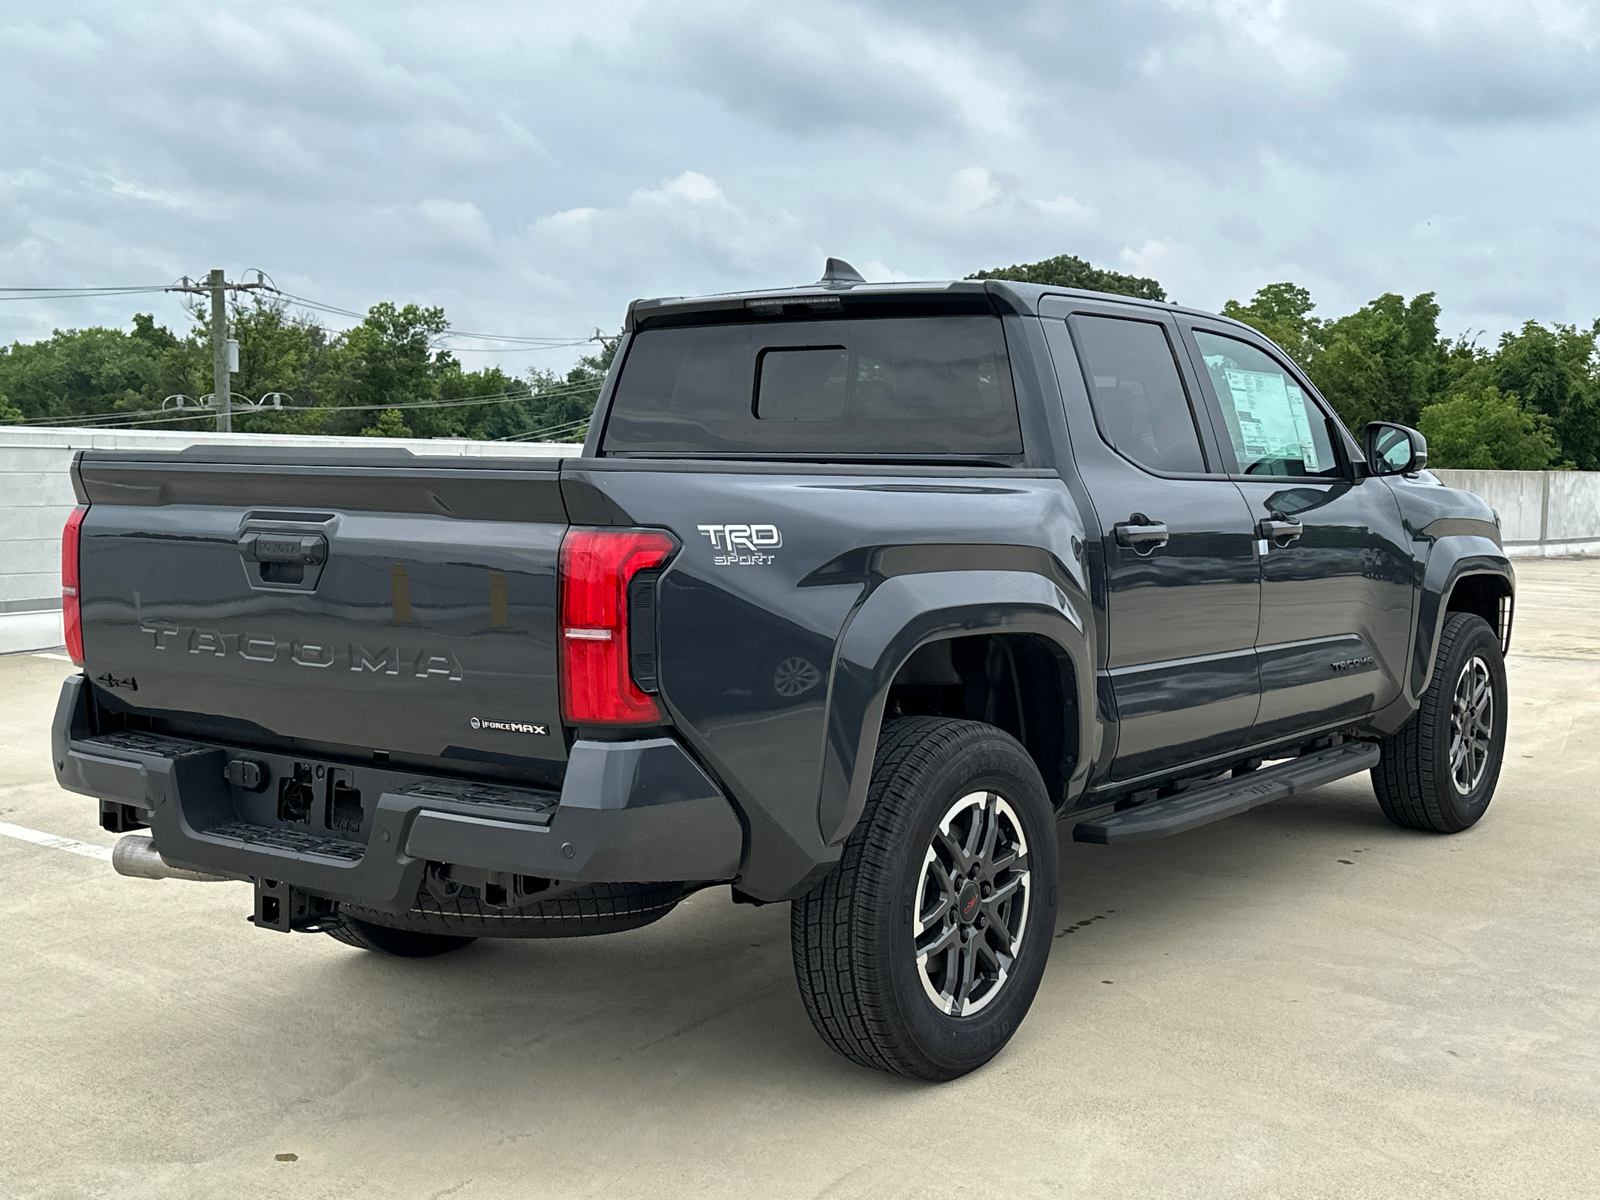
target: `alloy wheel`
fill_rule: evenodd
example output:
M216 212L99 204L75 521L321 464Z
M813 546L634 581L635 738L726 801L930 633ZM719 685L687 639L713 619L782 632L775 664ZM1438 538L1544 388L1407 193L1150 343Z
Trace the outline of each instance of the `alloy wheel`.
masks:
M990 1003L1005 986L1026 932L1031 897L1028 846L1021 822L1007 799L992 791L972 792L955 801L935 827L915 889L913 935L917 971L928 999L942 1012L953 1017L971 1017Z
M1451 712L1450 772L1453 785L1458 793L1468 796L1483 779L1490 761L1493 732L1494 704L1492 678L1487 664L1482 657L1474 656L1464 666L1454 689Z

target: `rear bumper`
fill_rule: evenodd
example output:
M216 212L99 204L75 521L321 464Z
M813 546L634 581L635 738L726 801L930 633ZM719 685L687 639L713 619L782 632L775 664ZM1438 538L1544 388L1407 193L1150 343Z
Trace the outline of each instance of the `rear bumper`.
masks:
M306 822L281 822L276 815L278 781L292 776L295 757L139 733L94 735L88 726L86 681L77 675L64 683L52 736L57 780L66 789L138 809L168 864L217 875L284 881L305 892L396 912L411 907L429 862L575 882L714 882L734 879L740 864L743 830L729 802L681 746L669 738L610 743L577 741L560 793L447 780L387 769L297 760L314 770L313 796L331 789L334 770L360 795L360 829L332 831L332 803L314 802ZM249 792L227 779L227 763L242 756L264 764L270 776L264 789Z

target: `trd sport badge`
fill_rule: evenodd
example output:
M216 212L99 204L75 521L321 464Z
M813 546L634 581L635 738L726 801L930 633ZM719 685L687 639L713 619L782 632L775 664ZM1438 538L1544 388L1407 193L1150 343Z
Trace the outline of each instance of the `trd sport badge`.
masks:
M782 534L773 524L698 524L697 531L709 538L714 550L722 552L713 556L713 563L718 566L751 565L769 565L776 561L776 555L768 552L783 546Z

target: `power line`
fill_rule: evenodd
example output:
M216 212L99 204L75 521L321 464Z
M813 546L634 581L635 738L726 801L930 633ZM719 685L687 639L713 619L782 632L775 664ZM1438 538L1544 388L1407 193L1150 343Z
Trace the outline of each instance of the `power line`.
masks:
M525 344L532 346L566 346L577 345L598 340L599 333L581 338L571 336L537 337L484 333L457 329L452 327L446 330L443 336L467 338ZM366 320L370 314L357 312L304 297L272 287L271 291L287 300L306 308L330 314L343 316L357 320Z
M18 288L0 287L0 300L38 300L80 298L90 298L160 293L170 290L165 286L136 286L75 289L53 288Z
M31 300L104 297L128 295L170 293L206 294L211 288L210 282L192 281L185 275L173 283L157 285L118 285L75 287L27 287L0 285L0 300ZM269 292L304 308L364 322L370 314L347 309L285 291L277 286L263 270L252 268L257 281L241 283L224 282L224 290L231 291L252 290ZM511 343L534 348L566 348L601 340L600 332L584 337L569 335L542 337L486 333L448 328L442 336ZM491 351L497 347L451 347L461 351Z
M547 426L542 429L534 429L526 430L525 434L508 434L504 437L493 438L498 442L549 442L550 438L563 438L589 426L589 418L585 418L580 421L569 421L563 426Z

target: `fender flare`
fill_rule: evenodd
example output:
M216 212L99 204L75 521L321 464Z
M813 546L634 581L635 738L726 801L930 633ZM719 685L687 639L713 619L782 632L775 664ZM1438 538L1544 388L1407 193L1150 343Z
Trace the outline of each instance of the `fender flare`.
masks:
M1419 702L1431 681L1436 648L1448 611L1449 597L1461 580L1473 576L1491 576L1502 580L1514 596L1515 578L1511 564L1501 548L1490 537L1474 534L1442 536L1435 544L1427 560L1419 593L1408 689L1413 706Z
M830 679L817 811L819 830L825 842L834 846L845 839L864 810L878 736L889 688L898 671L918 648L931 642L976 634L1037 634L1054 643L1070 662L1078 697L1080 755L1068 791L1080 783L1092 760L1095 696L1086 596L1070 596L1057 581L1035 572L1008 570L949 570L895 576L882 581L855 609L840 636Z

